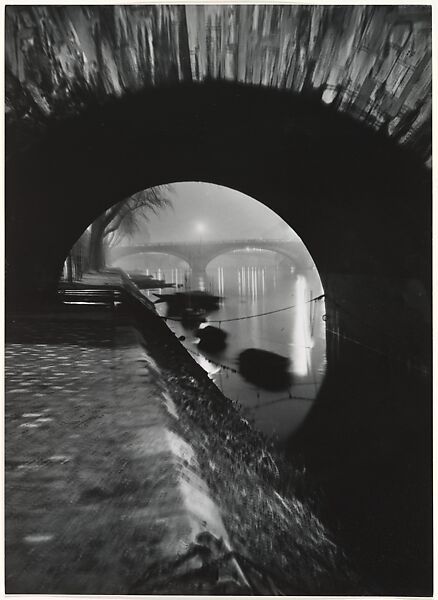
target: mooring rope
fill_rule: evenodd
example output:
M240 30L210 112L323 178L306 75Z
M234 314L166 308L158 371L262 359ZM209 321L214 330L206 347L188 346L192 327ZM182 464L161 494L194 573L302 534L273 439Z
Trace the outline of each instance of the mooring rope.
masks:
M230 322L243 320L265 316L285 311L290 310L297 307L299 305L295 304L286 307L253 315L247 315L242 317L238 317L226 319L207 319L203 322L212 323L217 323L221 324L226 322ZM177 321L179 322L185 320L185 319L173 317L165 316L160 317L165 320ZM324 294L304 302L307 304L323 299L326 295Z
M413 355L409 356L397 356L380 349L373 347L333 329L327 327L325 331L339 338L367 349L368 350L392 360L403 363L408 367L426 374L431 373L425 365L415 364L415 362L420 361L419 357ZM290 310L299 306L295 304L282 308L253 315L248 315L227 319L207 319L202 323L218 323L220 328L222 323L238 321L270 315ZM335 306L339 310L344 312L354 319L371 326L365 319L358 316L344 307L330 295L324 294L319 295L319 296L312 298L305 302L307 304L321 300L325 298ZM226 370L237 373L237 370L207 358L205 355L197 354ZM162 319L179 322L185 319L160 315ZM396 341L398 337L386 333L382 334L391 340ZM326 320L326 315L323 315L323 320ZM372 329L376 327L371 324Z

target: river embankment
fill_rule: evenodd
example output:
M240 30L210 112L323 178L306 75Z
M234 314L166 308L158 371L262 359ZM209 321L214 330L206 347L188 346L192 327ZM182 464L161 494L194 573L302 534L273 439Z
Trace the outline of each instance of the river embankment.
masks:
M277 595L352 594L364 591L338 544L318 516L318 493L297 456L288 460L242 416L238 405L225 398L137 289L119 273L91 276L81 285L71 285L71 295L65 292L59 306L30 314L8 314L6 332L6 580L8 593L186 593L247 593Z
M320 498L317 486L307 473L302 459L298 456L291 460L241 415L239 404L225 397L209 378L207 374L194 360L161 318L152 310L147 310L138 296L130 285L124 308L125 317L134 320L143 338L146 349L158 364L177 408L186 440L192 445L200 463L202 472L219 507L234 551L246 573L268 594L281 593L291 595L322 594L354 594L366 592L344 554L318 516Z

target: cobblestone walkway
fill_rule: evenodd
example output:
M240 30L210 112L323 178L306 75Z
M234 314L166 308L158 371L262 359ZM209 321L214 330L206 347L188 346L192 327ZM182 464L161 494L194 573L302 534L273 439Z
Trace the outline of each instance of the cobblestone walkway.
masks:
M132 326L116 323L113 310L88 315L18 318L7 326L6 361L6 593L100 594L153 593L143 581L145 572L156 562L187 550L186 541L193 532L193 523L186 518L175 465L179 461L187 465L194 462L190 447L172 431L177 418L157 367L142 347L138 332Z
M129 522L120 528L124 508L130 497L125 485L130 473L124 468L127 457L121 446L126 443L128 419L117 402L121 392L118 370L123 367L123 352L115 346L115 333L111 322L78 322L35 321L17 323L9 329L6 350L6 498L7 590L16 593L77 593L98 590L102 593L126 592L127 585L122 567L130 562L128 554L135 553L135 544L129 537ZM131 493L146 483L130 479ZM108 545L108 531L117 538L117 546ZM124 478L117 478L117 469L124 470ZM141 535L136 527L136 537Z

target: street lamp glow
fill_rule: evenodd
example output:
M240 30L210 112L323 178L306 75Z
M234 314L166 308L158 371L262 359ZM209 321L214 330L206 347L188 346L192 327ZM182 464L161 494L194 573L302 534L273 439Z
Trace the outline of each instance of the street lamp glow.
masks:
M206 228L205 227L204 223L200 222L199 221L196 225L196 231L200 234L204 233Z

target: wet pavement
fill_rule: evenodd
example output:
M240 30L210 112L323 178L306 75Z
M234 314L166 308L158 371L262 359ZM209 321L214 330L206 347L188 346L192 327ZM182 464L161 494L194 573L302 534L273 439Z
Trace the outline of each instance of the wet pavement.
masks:
M187 495L180 483L181 465L190 466L196 473L196 461L189 446L178 434L178 416L157 366L141 345L141 337L133 325L119 320L116 308L91 311L85 307L77 312L15 317L8 321L6 335L6 391L5 410L6 432L6 593L114 594L151 593L157 590L149 585L145 574L156 565L186 552L201 529L187 507ZM219 516L209 504L207 512L216 535L224 534ZM200 480L195 487L204 499L208 491ZM159 589L163 594L170 590L161 581ZM201 586L199 591L211 591Z

